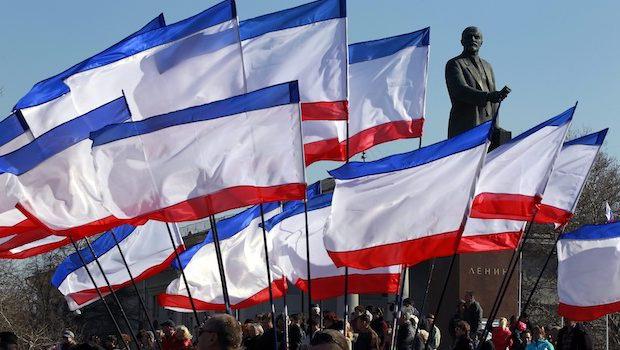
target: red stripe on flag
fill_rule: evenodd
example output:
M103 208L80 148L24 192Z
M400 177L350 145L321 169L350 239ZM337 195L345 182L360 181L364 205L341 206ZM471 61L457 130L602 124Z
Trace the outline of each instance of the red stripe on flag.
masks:
M309 120L348 120L348 101L334 101L332 102L305 102L301 103L301 108L302 120L306 121Z
M462 237L459 243L458 253L473 253L493 251L512 250L516 249L521 238L522 232L507 232L491 234L487 234L474 236L466 236Z
M64 240L35 247L15 253L7 251L0 252L0 259L23 259L46 253L66 245L70 243L70 239L64 239Z
M7 251L24 245L29 244L38 240L43 239L51 235L48 231L37 227L37 228L27 232L23 232L17 235L4 243L0 244L0 251Z
M504 219L526 221L530 221L535 213L536 207L540 202L542 198L539 196L531 196L516 194L482 193L476 196L473 202L470 216L474 218L491 219Z
M404 264L410 266L432 258L449 256L454 254L456 245L460 232L458 229L457 231L437 234L427 237L401 242L388 244L351 251L343 252L336 252L328 251L329 256L331 257L337 267L348 266L354 268L367 270L373 268Z
M171 264L176 257L176 253L173 253L160 264L152 266L137 276L134 276L134 280L137 282L145 280L166 270ZM96 289L92 288L67 295L74 300L79 306L95 300L99 299ZM123 283L112 285L112 290L117 291L131 285L131 279ZM110 293L110 289L106 286L98 286L100 291L104 296ZM182 253L185 249L184 245L176 248L177 253Z
M536 214L534 221L541 224L555 224L561 226L567 223L573 217L573 213L569 211L565 210L555 207L548 205L542 204Z
M400 139L413 138L418 138L422 136L423 131L424 119L420 119L396 121L375 126L364 130L354 135L350 136L349 141L349 147L350 157L362 152L372 147L383 143ZM343 146L346 150L346 140Z
M161 294L157 296L158 302L160 306L178 309L183 309L188 312L192 312L192 305L189 297L181 295ZM245 300L237 304L231 305L231 309L244 309L269 301L269 288L267 287ZM206 302L199 299L192 295L194 304L198 311L225 311L225 305L222 304ZM279 279L272 282L273 298L278 298L282 297L286 291L286 284L284 279Z
M394 294L398 293L399 274L393 274L386 273L382 274L349 274L348 279L348 284L349 292L353 294ZM345 280L344 276L330 276L332 277L312 278L312 296L313 300L323 300L337 297L344 294L344 286ZM294 284L302 291L307 292L307 280L300 279Z
M20 233L31 231L40 227L32 221L28 219L26 219L11 227L0 227L0 237L4 237Z
M330 160L333 161L345 161L346 155L346 144L339 143L338 138L323 140L310 143L304 144L305 162L306 166L318 161Z
M607 304L592 306L573 306L559 302L558 314L570 320L582 322L591 321L598 319L608 314L620 312L620 301Z

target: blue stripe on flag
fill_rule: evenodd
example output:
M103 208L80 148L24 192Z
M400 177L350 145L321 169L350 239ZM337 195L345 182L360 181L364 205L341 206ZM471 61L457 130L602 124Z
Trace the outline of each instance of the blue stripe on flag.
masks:
M15 112L1 121L0 122L0 146L6 144L22 134L28 130L27 128L19 116Z
M334 170L329 171L330 175L337 179L352 179L372 175L393 172L420 166L457 153L471 149L485 143L487 141L491 127L491 120L447 140L409 152L390 156L371 162L350 162Z
M90 133L103 127L111 123L118 123L130 119L130 114L124 97L121 97L97 108L79 117L62 124L47 132L28 144L12 152L0 157L0 171L11 173L16 175L20 175L32 169L47 159L80 142L88 138Z
M620 238L620 221L610 223L595 225L586 225L582 226L576 230L571 232L565 233L560 236L560 240L596 240L605 239Z
M564 143L563 147L574 145L602 145L605 139L607 133L609 129L607 128L598 132L586 135L570 141Z
M234 236L249 226L256 218L260 217L260 206L256 205L233 216L222 220L216 223L218 232L218 237L220 241L223 241ZM207 231L204 241L198 244L193 246L182 253L180 255L181 264L183 269L187 266L196 253L205 246L213 243L212 230ZM279 208L279 202L263 203L263 209L264 215ZM179 265L176 259L172 262L172 267L179 270Z
M265 88L249 93L214 102L149 118L144 120L111 125L93 132L90 137L93 141L93 147L127 138L150 133L166 128L179 125L225 117L251 111L299 102L299 95L297 81Z
M112 234L113 231L119 244L135 231L136 227L131 225L123 225L103 234L92 243L92 246L98 258L105 254L115 247L116 243ZM68 276L74 272L84 267L80 258L77 253L73 253L66 258L57 268L52 278L52 285L58 288ZM89 248L80 249L80 255L87 265L95 260L95 259Z
M268 231L285 219L304 213L304 207L303 202L299 202L297 205L289 207L288 209L277 215L273 217L265 223L265 226ZM330 206L332 201L333 192L316 196L307 202L308 212L324 208Z
M346 0L320 0L292 8L264 15L239 22L239 31L241 40L245 40L257 37L265 34L271 32L292 28L332 19L346 17Z
M73 75L90 69L108 64L120 59L116 56L113 53L127 41L134 37L152 30L160 28L165 26L164 16L161 14L152 20L139 30L131 35L105 50L75 65L59 74L39 82L35 84L31 90L17 102L14 109L22 109L42 104L57 98L64 94L70 92L69 88L63 81Z
M568 109L562 113L534 127L515 137L510 140L507 144L511 144L526 138L536 132L547 126L554 126L558 127L566 124L571 121L575 111L576 107L575 106Z
M406 48L414 46L422 47L423 46L428 46L430 42L430 27L428 27L414 32L391 37L375 40L351 44L348 48L349 56L349 64L353 64L376 59L392 55Z

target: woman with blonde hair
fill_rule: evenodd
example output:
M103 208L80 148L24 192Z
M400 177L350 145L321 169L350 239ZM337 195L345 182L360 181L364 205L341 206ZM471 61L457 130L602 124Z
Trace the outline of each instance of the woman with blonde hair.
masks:
M493 329L492 336L492 341L494 346L496 350L509 350L512 346L512 333L508 326L508 320L505 318L500 318L499 322L499 326Z
M189 350L193 349L192 339L192 335L191 334L186 326L181 325L176 328L175 335L179 341L179 343L183 346L178 350Z

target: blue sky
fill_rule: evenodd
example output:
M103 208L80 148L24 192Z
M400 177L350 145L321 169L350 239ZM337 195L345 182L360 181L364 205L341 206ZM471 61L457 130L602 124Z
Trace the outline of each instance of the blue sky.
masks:
M574 128L596 130L610 126L606 150L620 158L620 131L615 129L620 113L620 21L616 20L620 9L619 1L598 1L587 4L581 1L480 1L348 0L350 42L364 41L403 33L431 26L431 46L427 109L427 121L423 143L429 144L445 138L450 105L445 86L443 69L446 61L460 53L460 34L463 28L470 25L479 26L485 35L481 55L493 64L499 88L507 83L513 91L502 107L500 125L516 134L543 120L560 113L580 100L573 124ZM65 0L61 1L12 1L5 4L0 14L0 31L2 35L0 58L0 85L4 93L0 97L0 113L8 114L14 103L36 83L107 47L138 28L161 12L165 14L168 24L185 18L213 5L217 1L112 0L97 2ZM307 2L296 0L237 0L240 20ZM369 159L375 159L394 152L402 152L417 147L417 140L407 140L381 146L368 152ZM310 171L311 178L322 176L320 170L334 165L325 164Z

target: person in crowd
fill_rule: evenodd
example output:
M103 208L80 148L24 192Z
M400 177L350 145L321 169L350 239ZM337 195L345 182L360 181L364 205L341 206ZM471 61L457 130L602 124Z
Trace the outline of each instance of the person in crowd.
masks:
M548 340L557 348L557 340L559 332L561 328L561 327L554 325L555 326L550 326L548 327L547 336Z
M320 320L319 316L315 315L312 315L308 323L307 334L305 344L310 344L310 342L314 335L319 331L320 331Z
M321 315L321 309L319 304L312 304L311 306L310 313L310 317L315 316L319 318L320 321Z
M103 348L107 350L116 350L118 347L118 341L116 336L112 335L108 335L104 341L103 344Z
M412 314L417 317L419 318L420 317L420 313L415 306L415 305L412 299L408 298L405 298L403 301L403 308L410 308L413 310Z
M526 350L528 344L530 344L532 340L532 335L530 331L526 329L520 333L519 338L520 338L518 342L513 342L513 346L512 346L511 350ZM513 338L514 340L514 335Z
M178 350L191 350L192 348L192 336L190 332L186 326L181 325L176 327L175 334L176 339L177 337L179 347Z
M277 335L276 329L274 327L272 318L270 313L266 313L261 315L259 321L264 330L263 334L260 338L259 344L261 349L274 349L275 338Z
M474 345L475 349L484 350L494 350L495 348L491 338L493 338L492 337L491 333L487 332L483 329L481 329L476 332L476 336L474 340ZM485 336L485 332L486 334L486 339L484 338Z
M412 311L408 310L402 313L397 329L396 338L396 350L409 350L413 347L415 340L414 334L415 330L414 329L415 325L412 324L412 320L415 316L410 312Z
M241 327L238 321L233 316L225 314L216 314L207 320L201 328L199 332L197 350L240 350L242 343L242 336Z
M593 350L591 338L582 326L582 325L572 320L567 320L566 325L558 332L557 343L557 350Z
M466 307L464 315L464 319L470 326L470 330L472 337L476 333L480 326L483 315L483 310L479 302L475 300L475 296L473 291L465 291L465 299Z
M246 323L243 327L243 340L242 342L246 350L260 350L260 346L261 338L263 334L263 330L261 324L253 323Z
M175 335L176 331L176 324L171 320L167 320L161 324L162 329L163 333L163 337L161 343L162 350L175 350L183 348L182 341Z
M102 342L99 336L97 335L91 335L89 338L88 344L93 345L101 346L102 344Z
M331 311L325 311L324 314L323 320L324 324L324 329L331 329L338 330L342 331L344 328L343 321L339 319L338 318L335 312Z
M56 345L51 348L51 349L56 350L66 350L71 349L77 345L77 342L75 341L75 337L74 333L70 330L64 330L62 334L61 341Z
M370 327L371 320L368 314L364 312L364 313L357 317L358 321L358 336L356 340L353 345L353 350L379 350L380 342L379 337L375 331Z
M448 329L452 340L452 344L454 344L455 343L457 338L455 334L455 330L456 326L460 321L464 320L466 307L466 304L464 300L460 300L457 305L457 308L455 313L450 320Z
M526 324L520 320L517 320L513 314L510 319L510 330L512 334L512 344L510 350L516 350L525 349L527 345L525 338L525 332L527 328Z
M289 335L289 350L298 350L301 346L305 337L304 327L302 325L303 319L301 314L294 314L290 316Z
M492 335L492 339L495 349L496 350L510 350L512 343L512 333L508 326L508 320L505 318L500 318L499 322L499 326L493 329Z
M451 349L456 350L474 350L474 345L472 340L470 336L470 331L471 329L469 324L465 321L460 321L456 324L455 329L456 341L454 347Z
M432 314L427 314L426 319L425 325L428 336L429 341L428 342L428 349L435 350L439 349L441 342L441 333L438 327L434 324L435 316Z
M310 350L349 350L348 346L347 341L342 333L335 330L329 329L325 329L316 333L315 333L310 343Z
M380 343L380 348L385 349L386 339L388 336L388 325L384 318L383 310L381 308L377 307L373 309L373 318L370 325L372 329L376 332L379 337Z
M18 338L16 334L12 332L4 331L6 332L0 332L0 350L18 350Z
M143 350L152 350L156 349L155 339L155 335L151 332L143 329L138 332L137 337L138 344L138 349Z
M425 350L429 337L429 333L428 331L423 329L419 329L418 332L417 336L414 342L414 347L413 345L412 350Z
M534 326L532 329L532 342L526 346L526 350L554 350L553 346L546 338L546 333L543 326Z
M156 329L155 332L155 338L157 342L158 340L160 344L162 343L164 336L164 334L162 330L160 329Z

